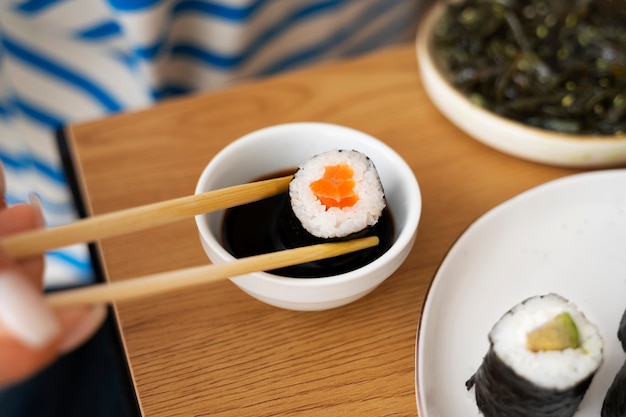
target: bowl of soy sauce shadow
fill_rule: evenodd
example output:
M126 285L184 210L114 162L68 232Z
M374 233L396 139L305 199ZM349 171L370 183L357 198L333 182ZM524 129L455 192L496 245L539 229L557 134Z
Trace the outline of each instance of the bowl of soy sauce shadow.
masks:
M584 53L575 46L578 40L567 40L571 50L551 50L552 45L563 45L551 38L570 35L575 31L584 32L571 21L588 15L578 16L568 5L561 15L550 12L546 0L532 3L464 0L456 2L436 2L421 19L416 38L416 51L421 82L430 100L446 118L475 140L504 153L523 159L543 164L572 168L601 168L626 166L626 52L616 50L616 64L602 73L593 66L600 65L599 59L572 62L574 53ZM626 38L626 28L613 23L612 34L618 29L623 43ZM591 44L585 53L611 54L611 50L594 50ZM626 10L616 10L617 19L626 17ZM597 7L597 2L587 2L587 7ZM532 37L545 36L545 43L540 40ZM502 55L501 61L494 58L497 53ZM564 29L557 34L560 24Z
M334 124L314 122L299 122L270 126L247 134L233 141L214 156L202 172L195 191L199 193L258 180L293 174L301 163L320 153L337 149L356 150L366 155L372 160L381 180L387 205L378 223L360 234L378 236L381 242L375 247L338 257L266 272L252 273L229 278L232 282L249 295L267 304L285 309L303 311L325 310L342 306L357 300L370 293L397 270L407 257L415 241L422 208L420 188L411 168L402 157L382 141L358 130ZM318 243L322 240L308 234L290 209L288 192L258 202L197 216L195 220L203 249L213 264L229 262L239 258L284 249Z

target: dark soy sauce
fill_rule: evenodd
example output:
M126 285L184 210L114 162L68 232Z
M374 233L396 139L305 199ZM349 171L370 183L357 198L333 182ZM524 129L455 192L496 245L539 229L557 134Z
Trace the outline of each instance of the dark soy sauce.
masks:
M393 242L395 230L393 219L389 208L385 208L377 224L363 231L344 238L327 239L317 238L306 231L291 209L288 192L273 197L228 209L225 213L222 225L222 242L226 250L232 255L238 258L250 256L319 243L346 240L358 237L379 236L380 244L374 247L333 258L268 271L277 275L304 278L312 278L336 275L354 270L375 260L388 250ZM278 173L270 177L276 177L290 174L294 171Z

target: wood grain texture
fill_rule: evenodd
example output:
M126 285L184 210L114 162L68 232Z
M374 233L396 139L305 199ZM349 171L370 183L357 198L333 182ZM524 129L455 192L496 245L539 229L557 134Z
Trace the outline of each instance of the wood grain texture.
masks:
M298 121L319 121L343 124L376 136L398 151L414 170L422 191L423 209L415 247L402 267L370 295L347 306L323 312L306 313L276 309L253 299L227 281L116 306L143 412L147 416L409 416L417 414L414 387L415 338L423 300L438 266L455 240L475 219L499 203L542 182L577 171L544 166L510 157L476 142L448 122L429 101L420 82L413 45L404 45L357 59L320 66L219 91L167 102L153 108L70 127L69 134L91 213L95 214L187 195L192 192L204 166L223 147L241 135L269 125ZM192 219L100 242L108 278L115 282L129 277L206 263Z

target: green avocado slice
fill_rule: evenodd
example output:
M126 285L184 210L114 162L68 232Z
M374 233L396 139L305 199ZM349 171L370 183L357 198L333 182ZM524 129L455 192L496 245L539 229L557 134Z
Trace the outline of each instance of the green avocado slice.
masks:
M579 341L579 336L577 327L569 313L563 312L548 322L533 330L527 334L527 348L532 352L545 351L564 350L568 348L576 349L580 346Z

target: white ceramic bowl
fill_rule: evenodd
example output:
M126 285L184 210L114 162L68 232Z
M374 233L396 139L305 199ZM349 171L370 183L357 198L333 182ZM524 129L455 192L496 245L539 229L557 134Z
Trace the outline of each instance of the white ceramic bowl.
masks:
M604 137L562 134L528 126L499 116L473 104L450 84L441 73L432 57L432 29L445 9L445 2L437 2L425 16L420 24L416 41L417 57L423 85L432 102L448 119L475 139L502 152L531 161L558 166L578 168L594 168L616 166L626 164L626 135L611 137Z
M365 296L392 274L403 262L413 246L421 213L421 195L417 181L410 167L393 149L371 136L350 128L324 123L289 123L265 128L248 134L228 145L212 159L202 173L196 188L196 193L243 183L284 170L296 167L302 162L321 152L334 149L352 149L360 151L370 157L378 170L395 226L395 240L389 250L373 262L353 271L328 277L303 279L279 276L263 272L249 274L230 278L236 285L251 296L271 305L292 310L324 310L344 305ZM223 263L235 259L223 247L220 240L220 228L224 212L216 212L206 215L197 216L196 221L203 248L213 263Z

